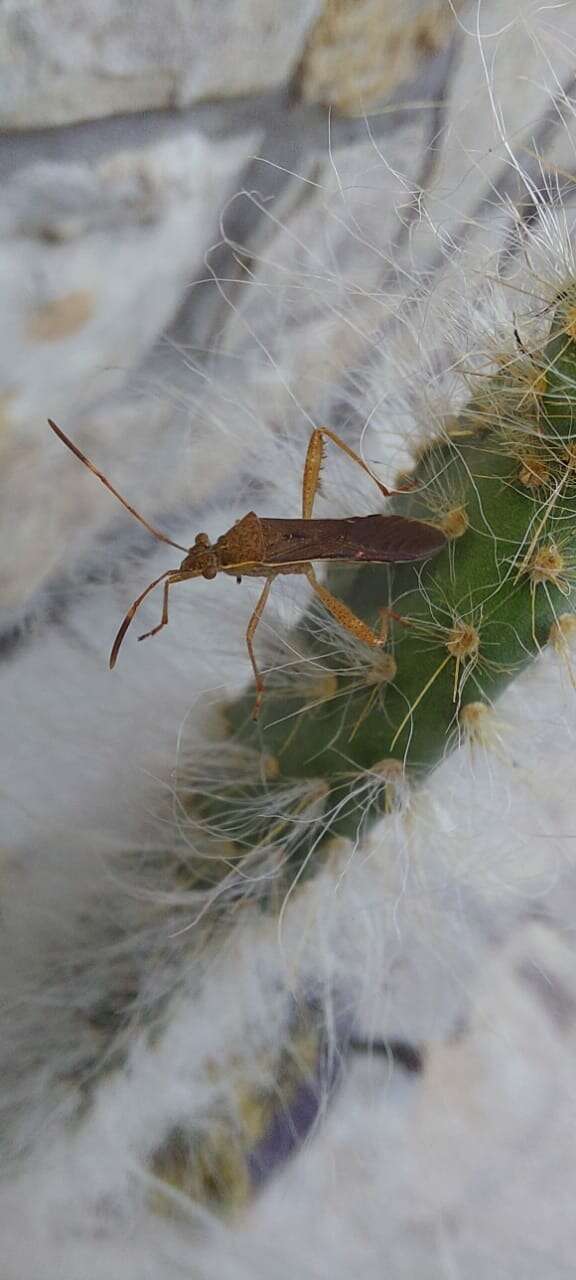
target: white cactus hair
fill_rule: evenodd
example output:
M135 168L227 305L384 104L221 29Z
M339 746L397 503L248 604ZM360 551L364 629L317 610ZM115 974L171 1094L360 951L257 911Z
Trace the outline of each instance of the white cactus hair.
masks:
M184 650L177 625L126 664L118 707L130 715L138 784L138 812L109 836L90 818L7 861L0 989L0 1127L8 1154L0 1214L10 1280L149 1277L246 1280L265 1275L323 1275L377 1274L390 1263L397 1275L428 1276L422 1240L433 1238L438 1263L451 1204L461 1205L452 1173L460 1158L433 1122L444 1080L471 1082L479 1113L488 1117L505 1069L502 1044L509 1029L518 1078L534 1030L565 1074L573 1048L576 978L570 934L574 892L573 750L576 727L572 616L558 617L548 650L498 701L454 720L445 758L421 791L381 767L352 774L358 838L321 845L339 797L321 782L302 781L253 793L275 765L227 736L219 701L250 674L243 639L250 606L231 581L225 597L201 584L177 606L190 629ZM256 462L236 506L256 479L270 514L298 515L300 463L310 430L334 403L343 422L356 424L364 455L382 481L392 482L452 420L495 368L510 367L518 380L549 323L551 304L576 278L571 179L530 146L518 157L500 108L492 74L490 39L476 28L473 41L504 159L531 202L529 218L495 188L495 214L469 218L480 237L470 244L422 208L404 240L404 306L394 283L372 293L363 281L367 259L390 270L388 244L369 244L350 209L349 226L328 198L305 218L329 217L324 261L319 236L317 275L306 281L305 227L251 256L279 331L263 338L271 314L249 300L232 301L228 350L215 351L199 407L226 438L240 409ZM197 1149L222 1116L238 1120L243 1096L275 1091L277 1060L286 1052L314 1075L298 1037L298 1015L313 1008L326 1054L347 1078L331 1112L333 1077L319 1084L321 1125L297 1162L281 1171L241 1223L224 1224L210 1206L159 1176L153 1160L174 1128L185 1127ZM367 687L371 707L393 675L324 612L309 625L322 634L331 662L308 664L304 638L288 631L308 587L284 581L258 635L269 662L268 685L328 701L339 658ZM432 1150L427 1188L417 1163L426 1158L411 1108L382 1086L376 1061L348 1069L345 1038L352 1024L369 1040L395 1036L432 1047L420 1109ZM511 15L539 63L551 109L572 120L574 108L552 63L543 6L530 2ZM370 484L328 457L318 512L370 510ZM474 1139L455 1083L454 1126L461 1126L468 1204L474 1204ZM322 365L316 386L309 338L298 346L307 321L305 295L322 329ZM420 273L411 241L419 224L433 237L439 266ZM458 495L439 474L431 488L430 505L440 513L457 507ZM463 1209L465 1268L473 1280L489 1273L474 1265L474 1228ZM362 815L386 787L387 815L367 837ZM277 833L255 848L245 838L259 817L274 815ZM103 714L90 745L106 777L108 722ZM358 280L333 253L347 235L359 254ZM556 1001L555 1009L523 979L540 965ZM346 1181L359 1220L341 1225L340 1180ZM315 833L304 865L291 869L302 825ZM520 1105L508 1129L511 1144L532 1131ZM506 1117L494 1143L497 1170L507 1169ZM533 1070L534 1090L551 1088L543 1052ZM347 191L332 153L332 178L345 210ZM225 819L202 814L204 799L221 801ZM141 752L137 740L157 715L159 728ZM385 162L366 122L372 165ZM350 1236L338 1260L331 1229ZM387 173L414 197L414 189L390 163ZM398 1156L398 1181L388 1165L383 1142ZM76 673L83 671L70 643L60 640ZM505 227L496 245L489 240L496 219ZM489 1020L500 1035L492 1059ZM563 1073L562 1105L573 1101ZM123 808L111 787L111 813ZM573 1188L576 1169L563 1152ZM443 1152L452 1162L443 1183Z

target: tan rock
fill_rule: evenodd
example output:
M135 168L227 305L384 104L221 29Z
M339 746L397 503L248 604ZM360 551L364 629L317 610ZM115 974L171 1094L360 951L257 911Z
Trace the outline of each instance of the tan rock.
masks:
M454 6L443 0L406 0L400 5L392 0L326 0L324 11L312 32L303 57L299 77L302 96L307 101L331 105L344 114L362 113L387 96L400 84L414 75L423 59L438 52L448 41L454 25Z
M94 313L95 299L91 290L79 289L39 305L30 312L26 325L27 337L33 341L45 342L56 341L75 334L81 330Z

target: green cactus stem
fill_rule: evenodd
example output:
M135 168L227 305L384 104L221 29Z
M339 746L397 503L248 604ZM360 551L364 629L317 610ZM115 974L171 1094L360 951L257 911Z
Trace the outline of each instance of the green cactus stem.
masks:
M245 776L198 791L190 802L199 821L229 841L230 856L239 861L268 847L276 849L283 866L310 871L325 839L335 835L353 836L393 804L404 787L420 783L465 734L473 736L503 690L566 625L562 619L574 612L576 563L576 288L557 297L549 339L536 353L521 345L488 377L480 378L467 407L422 453L413 475L414 489L394 497L393 510L441 525L447 536L446 548L429 562L391 566L338 566L330 571L327 585L361 618L388 635L381 650L370 649L342 635L342 648L335 643L335 624L321 625L321 607L315 602L296 630L294 648L305 655L300 677L270 679L258 722L252 721L253 688L226 708L226 725L246 763Z

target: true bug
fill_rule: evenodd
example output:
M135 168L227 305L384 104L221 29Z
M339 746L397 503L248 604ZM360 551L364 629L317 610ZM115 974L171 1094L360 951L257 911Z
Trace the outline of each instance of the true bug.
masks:
M336 433L323 426L312 431L304 467L302 490L302 517L298 519L264 518L250 511L212 544L206 533L197 533L193 547L187 548L175 542L144 519L52 420L48 420L53 431L87 468L93 472L135 518L158 539L186 553L178 569L167 570L152 582L131 605L118 631L110 653L110 669L114 667L125 635L135 614L145 598L160 582L164 581L163 607L160 624L137 638L142 640L158 633L168 622L168 600L170 585L196 577L215 578L220 571L233 576L240 582L243 575L266 578L265 584L247 627L246 642L256 684L255 719L258 714L264 690L264 682L256 661L253 641L275 577L281 574L304 574L326 608L340 624L366 644L377 647L384 643L384 637L373 630L317 580L311 561L322 560L373 563L413 561L428 558L440 551L446 542L445 534L435 525L403 516L378 514L332 519L316 519L312 514L324 452L324 440L329 439L370 476L385 498L393 493L376 479L365 463Z

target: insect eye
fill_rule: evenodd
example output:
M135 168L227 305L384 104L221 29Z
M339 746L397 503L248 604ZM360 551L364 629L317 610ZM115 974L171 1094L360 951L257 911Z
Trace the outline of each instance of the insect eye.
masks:
M213 562L209 562L202 570L202 575L206 579L212 579L216 577L218 571L216 566Z

